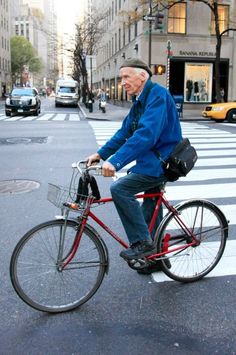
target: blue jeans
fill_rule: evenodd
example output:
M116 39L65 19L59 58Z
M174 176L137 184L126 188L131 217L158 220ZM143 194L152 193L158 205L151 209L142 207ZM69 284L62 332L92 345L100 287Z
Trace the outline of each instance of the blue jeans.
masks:
M129 240L130 244L136 243L137 241L152 240L148 229L148 225L150 221L155 204L154 199L145 199L141 208L139 201L134 196L135 194L143 192L149 193L159 191L159 187L167 180L163 175L159 177L154 177L133 173L129 173L129 174L113 182L110 188L112 197L116 208ZM161 213L158 219L162 218L162 210Z

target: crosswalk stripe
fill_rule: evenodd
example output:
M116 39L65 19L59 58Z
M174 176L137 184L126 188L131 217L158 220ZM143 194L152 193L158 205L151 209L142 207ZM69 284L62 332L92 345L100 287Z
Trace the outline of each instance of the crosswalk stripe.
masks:
M78 114L70 114L69 117L69 121L80 121L80 118Z
M66 117L66 114L58 114L51 120L56 121L64 121Z
M45 114L43 115L38 117L37 120L38 121L44 121L49 120L55 115L53 114Z
M78 113L65 113L61 114L49 113L45 113L47 114L42 114L39 116L16 116L8 117L4 115L6 114L0 114L0 121L10 122L19 121L47 121L51 120L56 121L64 121L68 118L69 121L80 121L81 119Z
M22 117L21 121L31 121L35 120L36 117L34 116L27 116L23 118Z

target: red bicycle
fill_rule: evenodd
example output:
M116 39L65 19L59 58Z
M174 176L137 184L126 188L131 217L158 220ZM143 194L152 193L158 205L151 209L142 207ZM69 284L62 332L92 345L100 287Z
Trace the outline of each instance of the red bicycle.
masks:
M104 241L97 231L88 223L89 218L99 225L113 238L125 248L129 247L123 240L92 212L93 207L112 202L112 198L102 198L96 199L91 192L85 195L78 195L78 179L81 173L84 181L100 171L101 167L97 166L86 167L84 162L73 163L73 172L69 189L49 183L48 200L61 209L61 215L52 220L36 226L25 234L16 246L11 257L10 270L12 284L19 297L30 306L41 311L57 313L71 310L86 302L93 296L100 286L109 266L108 250ZM223 253L228 235L228 223L222 211L213 203L205 199L188 200L173 206L165 199L164 186L159 193L145 194L137 194L137 199L158 197L155 210L152 217L149 228L150 232L153 230L161 204L167 209L167 213L161 222L155 234L156 253L143 259L127 261L128 265L133 269L138 270L158 261L161 265L164 273L174 280L182 282L191 282L199 280L210 272L218 263ZM77 213L74 218L68 216L72 211Z

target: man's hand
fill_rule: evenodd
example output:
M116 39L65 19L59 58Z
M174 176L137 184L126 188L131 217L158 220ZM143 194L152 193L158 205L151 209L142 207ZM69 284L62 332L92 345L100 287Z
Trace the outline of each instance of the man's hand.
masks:
M99 163L99 162L101 158L99 154L97 153L95 153L93 154L88 157L87 157L86 161L87 159L87 166L89 166L93 165L97 163Z
M114 166L110 163L108 162L104 162L102 166L102 175L105 177L110 177L114 176L116 171Z

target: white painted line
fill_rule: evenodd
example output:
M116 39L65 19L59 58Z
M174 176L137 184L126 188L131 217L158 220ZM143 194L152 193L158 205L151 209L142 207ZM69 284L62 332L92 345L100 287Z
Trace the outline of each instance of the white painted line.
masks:
M45 121L50 119L55 115L53 114L45 114L43 115L38 117L37 120L38 121Z
M78 114L70 114L69 117L69 121L80 121L80 118Z
M194 146L196 150L201 149L210 149L208 150L215 148L221 149L224 148L236 148L236 143L228 142L230 143L219 143L221 144L217 143L215 144L214 142L210 143L208 141L208 144L203 144L205 143L199 144L194 144Z
M51 120L56 121L64 121L66 117L66 114L58 114Z
M236 165L236 151L235 153L235 157L231 158L230 157L218 158L220 157L214 158L204 158L206 159L200 158L198 159L195 165L197 167L201 167L218 166L223 166L232 165Z
M215 277L226 276L235 275L236 273L236 241L234 240L228 240L226 244L226 247L223 255L221 259L215 268L207 275L204 277ZM158 283L163 282L170 281L174 281L171 279L162 272L157 272L152 274L153 281Z
M215 143L219 143L232 142L236 142L236 138L235 138L231 136L223 138L222 137L208 136L208 137L200 139L201 138L191 138L190 141L195 145L197 143L205 143L205 142L209 143L210 146L211 142Z
M213 179L235 178L236 178L236 168L226 168L218 169L220 168L216 169L212 169L198 170L195 169L191 170L187 176L179 179L179 181L185 181L183 182L192 181L205 181ZM196 188L198 189L198 184Z
M27 116L23 118L22 117L21 121L30 121L35 120L36 116Z
M236 150L234 149L220 150L212 150L208 149L210 150L199 150L197 151L198 157L211 156L235 156L236 158Z
M220 184L213 184L215 185L209 184L199 185L171 186L167 185L166 189L166 193L167 199L171 201L178 200L185 200L191 198L191 199L200 198L210 199L213 198L224 198L228 197L232 198L232 197L236 196L236 183L229 183L225 184L224 183Z
M9 118L8 116L6 119L7 122L12 121L16 121L21 119L25 116L13 116Z

